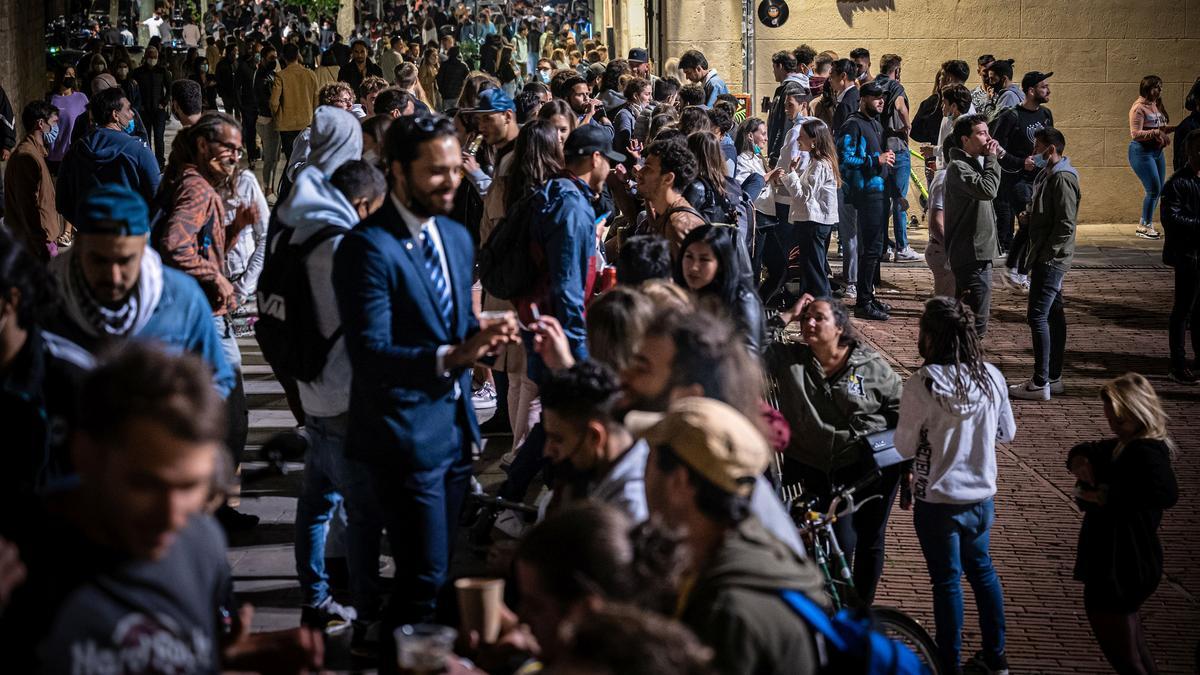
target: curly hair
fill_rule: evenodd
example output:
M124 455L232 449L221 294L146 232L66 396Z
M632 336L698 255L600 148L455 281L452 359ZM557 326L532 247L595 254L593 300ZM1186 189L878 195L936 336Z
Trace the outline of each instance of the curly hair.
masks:
M355 93L348 83L339 81L323 86L318 93L318 97L319 105L335 105L338 98L344 93L348 94L352 100L356 99Z
M651 143L644 151L644 157L658 157L662 172L674 172L674 179L671 185L677 190L681 190L694 181L698 173L698 165L695 157L684 141L677 139L657 140Z

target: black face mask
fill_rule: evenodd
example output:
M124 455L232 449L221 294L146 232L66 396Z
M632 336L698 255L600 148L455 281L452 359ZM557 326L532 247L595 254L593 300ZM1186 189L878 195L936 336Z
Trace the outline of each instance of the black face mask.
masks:
M69 89L74 89L76 86L76 78L69 76L62 79L62 87Z

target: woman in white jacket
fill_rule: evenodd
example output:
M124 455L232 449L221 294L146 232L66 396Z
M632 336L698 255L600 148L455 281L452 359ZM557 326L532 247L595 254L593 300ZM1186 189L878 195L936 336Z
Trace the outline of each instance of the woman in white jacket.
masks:
M837 190L840 184L836 149L829 127L819 118L807 118L798 125L797 145L801 153L807 153L808 161L802 165L795 163L783 168L778 178L782 189L790 198L789 218L793 226L799 258L801 294L807 293L817 297L828 297L831 291L827 273L827 251L833 226L838 223Z
M992 672L1007 672L1004 644L1005 625L1002 588L989 554L989 535L994 516L993 497L996 491L995 443L1012 441L1016 430L1005 381L998 369L983 360L982 344L974 329L974 313L959 300L937 296L927 302L920 324L919 349L925 363L904 386L894 444L901 455L913 459L911 478L915 529L925 558L933 588L936 637L944 672L959 672L963 602L960 578L965 571L976 598L983 648L972 660Z

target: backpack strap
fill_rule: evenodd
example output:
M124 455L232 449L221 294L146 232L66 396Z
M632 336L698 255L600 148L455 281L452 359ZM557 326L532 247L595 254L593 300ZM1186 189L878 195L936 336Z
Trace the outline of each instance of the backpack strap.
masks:
M812 629L816 631L837 651L846 651L848 646L844 639L834 627L832 622L823 609L801 592L788 589L781 592L782 598L796 614L800 616Z
M664 223L669 222L671 215L678 212L683 212L692 214L701 219L704 224L711 224L708 218L691 206L680 206L678 207L671 207L666 210L663 215Z
M297 244L297 254L300 259L306 258L317 246L334 237L349 232L349 230L341 226L335 225L327 225L312 235L301 244ZM283 243L290 243L291 236L289 235L288 241ZM294 228L286 228L294 233Z

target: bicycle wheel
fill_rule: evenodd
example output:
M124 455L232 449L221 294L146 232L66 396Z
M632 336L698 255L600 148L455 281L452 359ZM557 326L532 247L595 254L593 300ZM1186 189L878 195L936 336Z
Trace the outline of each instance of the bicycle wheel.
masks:
M928 669L930 675L939 675L941 671L935 642L926 630L917 621L896 608L884 606L873 606L870 611L877 628L888 637L908 647Z

